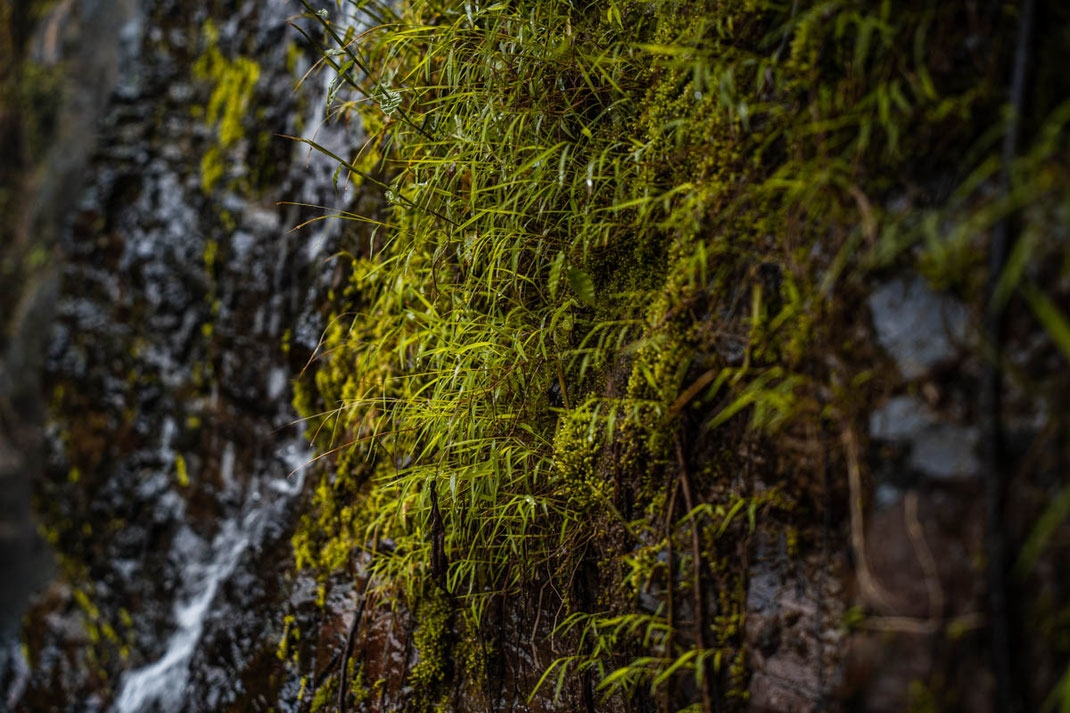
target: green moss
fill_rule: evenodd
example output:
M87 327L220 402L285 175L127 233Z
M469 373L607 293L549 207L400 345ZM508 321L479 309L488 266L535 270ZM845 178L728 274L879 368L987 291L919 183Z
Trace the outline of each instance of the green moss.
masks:
M907 713L939 713L947 709L941 700L942 696L925 682L920 680L914 680L909 683L907 702Z
M287 73L293 76L296 74L297 68L297 63L300 56L301 52L298 46L294 41L287 44L286 59L286 67Z
M222 149L218 146L211 146L202 157L200 166L201 174L201 182L202 188L206 193L210 193L224 175L225 168Z
M416 609L417 625L414 636L414 644L417 651L417 661L410 673L410 682L417 694L413 710L419 713L444 710L453 666L452 659L452 609L446 596L435 587L431 587L418 602Z
M554 438L554 452L553 463L557 474L562 480L562 494L571 505L582 510L588 510L608 501L612 494L612 484L603 474L599 474L597 467L604 440L603 427L594 409L594 404L589 403L559 418L557 432Z
M299 639L300 630L293 627L295 620L294 615L285 615L283 623L283 631L279 641L275 656L281 661L285 661L288 654L291 639Z
M62 102L64 87L65 69L62 64L47 65L31 61L24 61L21 65L21 74L18 86L17 108L24 113L21 120L28 152L35 157L44 156L53 143L57 129L56 122Z
M355 706L359 706L371 699L374 691L366 685L363 667L359 666L355 658L350 658L348 665L348 669L345 675L348 676L350 682L347 688L347 698L351 705Z
M205 193L209 193L216 187L226 171L226 153L245 137L244 123L260 73L259 65L254 61L245 57L230 59L224 56L218 48L218 30L210 20L204 27L205 50L194 65L193 71L196 78L211 83L212 89L210 97L201 117L206 124L215 128L217 133L217 142L207 149L201 160L201 184Z
M463 691L474 697L484 690L487 684L487 662L494 657L494 642L488 642L478 635L478 622L466 621L462 629L464 635L459 637L455 649L456 653L454 659L458 662Z
M182 454L176 452L174 460L177 480L179 485L184 488L189 487L190 483L188 468L186 461Z
M74 601L82 616L82 622L89 640L87 658L91 661L93 671L101 675L109 670L112 664L125 659L129 652L128 643L121 638L112 624L103 614L94 600L91 592L76 586L72 590ZM81 567L73 562L61 562L68 571L68 577ZM84 571L78 573L84 582L85 576ZM128 640L133 635L128 627Z
M329 676L323 684L318 687L313 695L309 709L310 713L318 713L326 708L336 695L337 687L337 680L335 676Z

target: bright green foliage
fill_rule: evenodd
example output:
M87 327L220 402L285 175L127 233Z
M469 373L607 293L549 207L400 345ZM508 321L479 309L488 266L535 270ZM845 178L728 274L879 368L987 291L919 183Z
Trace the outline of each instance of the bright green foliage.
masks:
M368 2L338 5L384 23L359 37L332 11L318 16L328 64L339 74L330 98L338 115L359 114L370 136L358 157L335 157L365 191L381 189L386 204L377 216L348 215L358 236L340 258L350 270L316 360L315 384L302 383L295 398L319 447L335 456L294 539L298 565L327 576L364 550L375 585L401 595L419 616L416 680L439 687L448 607L460 609L459 630L477 632L495 595L553 584L562 605L555 635L572 649L546 669L540 684L560 691L570 674L590 673L601 696L661 695L679 675L718 681L719 698L740 703L747 696L742 636L745 566L737 556L753 532L789 515L810 486L795 471L767 465L762 489L740 476L744 438L776 451L778 436L816 432L821 419L848 422L863 397L841 365L854 349L841 325L857 307L860 279L876 268L917 262L933 282L974 292L957 281L980 254L973 242L1000 217L1067 187L1065 167L1051 158L1067 145L1061 108L1022 175L1028 185L1007 202L982 208L983 183L996 169L991 142L973 146L991 122L1002 75L991 68L971 75L929 68L931 37L950 47L961 39L955 3L893 3L637 2L571 3L555 0L489 3L408 1L394 9ZM716 592L703 648L663 601L655 613L637 609L639 593L662 589L670 576L680 597L693 597L696 580ZM448 598L432 586L433 497L443 516ZM914 197L936 173L960 186L946 202ZM570 588L584 562L598 561L602 584L586 596ZM702 498L687 509L674 493L688 477ZM672 569L657 556L672 544ZM1008 279L1008 295L1028 270ZM1047 184L1032 174L1043 163Z

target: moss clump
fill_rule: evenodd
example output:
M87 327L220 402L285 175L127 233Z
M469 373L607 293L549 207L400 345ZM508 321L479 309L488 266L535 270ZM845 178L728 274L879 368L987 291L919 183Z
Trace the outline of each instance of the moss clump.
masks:
M417 661L410 672L410 682L417 694L414 710L419 713L445 711L448 692L447 684L451 679L453 666L452 655L452 608L448 599L439 589L432 587L425 593L416 606L416 616L417 624L414 636L414 643L417 654Z
M190 481L188 466L183 455L179 453L176 453L174 461L176 476L177 481L180 487L185 488L189 487Z
M333 676L329 676L325 682L316 689L309 706L310 713L318 713L326 709L336 694L337 688L337 679Z
M225 174L227 153L245 136L244 124L260 73L259 64L245 56L229 59L218 49L219 31L211 21L205 23L204 32L205 50L193 66L195 78L212 83L212 90L207 105L202 109L204 123L215 128L217 133L216 142L207 149L201 160L201 185L205 193L211 193Z
M573 506L580 510L588 510L611 500L612 482L598 472L597 466L604 439L598 418L592 404L587 404L569 413L558 421L558 429L554 439L553 465L562 482L561 495Z

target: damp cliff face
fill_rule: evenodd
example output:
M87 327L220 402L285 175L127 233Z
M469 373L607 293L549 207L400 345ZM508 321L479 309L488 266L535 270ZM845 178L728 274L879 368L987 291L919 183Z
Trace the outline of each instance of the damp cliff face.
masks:
M97 124L116 80L121 50L120 31L134 13L135 3L128 0L106 3L64 1L56 3L31 1L0 5L0 156L0 213L5 217L0 229L0 553L0 613L0 705L10 705L25 679L26 668L17 643L20 619L28 597L55 575L51 554L39 535L30 497L44 467L44 426L47 404L43 384L45 359L58 293L57 247L59 235L75 206L70 197L80 189L85 164L95 143Z
M86 98L41 105L49 151L24 154L26 226L0 253L20 258L0 294L11 315L0 382L0 476L15 473L55 554L57 572L0 651L0 709L162 713L213 711L752 711L756 712L995 710L984 493L987 419L999 418L1007 437L1006 541L1023 546L1012 579L1021 627L1023 700L1042 701L1068 676L1066 421L1067 191L1065 77L1042 62L1013 193L1003 196L996 145L1018 18L1011 4L754 2L442 2L306 4L292 0L66 0L38 5L31 53L52 70L31 76L34 102L49 98L47 79L86 84ZM1024 240L1002 292L1009 315L1004 403L984 404L984 255L996 223L1016 215ZM1047 1L1040 26L1070 27L1066 9ZM1036 56L1065 58L1069 44L1052 31ZM342 208L371 222L313 220ZM304 137L351 165L276 135ZM24 572L41 570L42 556L18 561Z
M69 0L49 8L45 2L5 3L0 14L0 145L4 165L0 172L0 211L5 217L0 232L0 499L0 552L0 571L9 583L0 596L0 639L14 635L26 596L49 577L49 556L38 540L30 513L31 484L40 471L45 405L42 390L43 360L55 307L57 274L53 258L59 232L74 207L68 196L79 188L81 174L96 136L95 126L116 78L119 60L119 30L133 13L133 3L123 0L92 9ZM7 643L0 658L0 670L7 654Z
M98 41L115 54L114 88L101 94L99 106L79 119L99 123L99 135L83 167L59 166L64 192L42 188L33 197L47 210L61 201L66 214L57 230L54 308L38 318L45 336L44 400L48 404L46 463L33 491L41 530L55 551L60 576L34 603L23 624L26 661L15 655L5 687L17 710L201 711L278 701L289 682L274 657L282 625L279 605L288 595L291 518L309 455L293 422L290 381L314 348L323 325L314 307L331 269L322 262L336 238L336 225L323 221L296 233L289 229L323 212L279 203L284 200L330 207L347 205L349 197L333 185L334 166L278 135L316 135L319 142L340 151L357 139L355 127L321 127L323 85L313 76L299 93L294 87L312 62L297 44L301 37L286 23L295 10L288 1L191 3L163 0L130 5L124 22L112 22L118 3L64 3L55 27L82 27L72 46L93 48Z

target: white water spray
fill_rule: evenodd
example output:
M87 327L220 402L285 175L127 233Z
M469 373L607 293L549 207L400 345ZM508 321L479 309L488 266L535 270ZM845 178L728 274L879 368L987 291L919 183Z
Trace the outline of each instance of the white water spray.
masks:
M176 538L174 555L187 578L186 594L175 601L174 614L177 629L168 642L163 656L155 662L123 675L120 693L113 708L113 713L145 713L155 705L165 713L179 709L184 701L189 675L190 661L200 641L209 609L221 585L232 575L242 556L250 545L258 545L273 511L302 490L306 463L310 462L311 455L293 442L280 449L281 460L285 465L295 468L293 475L267 478L267 487L279 495L274 498L261 498L257 481L251 485L244 509L245 515L225 520L212 544L207 561L197 561L202 548L189 545L188 538Z

